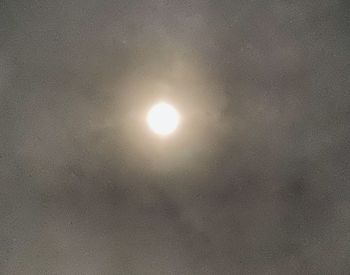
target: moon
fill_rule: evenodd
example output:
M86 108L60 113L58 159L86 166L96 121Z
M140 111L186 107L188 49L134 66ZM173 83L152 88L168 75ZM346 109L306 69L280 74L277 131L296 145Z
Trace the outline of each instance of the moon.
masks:
M179 124L180 120L180 116L177 110L171 105L164 102L160 102L152 106L147 115L147 123L150 129L156 134L162 136L167 136L173 133L177 128Z

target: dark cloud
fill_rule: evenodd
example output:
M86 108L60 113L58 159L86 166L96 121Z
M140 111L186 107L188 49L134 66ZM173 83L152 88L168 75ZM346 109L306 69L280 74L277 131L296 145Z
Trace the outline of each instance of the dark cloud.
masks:
M4 1L0 5L0 274L346 274L350 272L350 204L348 139L349 135L349 5L344 1L92 1ZM159 98L173 102L185 118L177 135L165 141L157 139L147 130L143 118L148 107Z

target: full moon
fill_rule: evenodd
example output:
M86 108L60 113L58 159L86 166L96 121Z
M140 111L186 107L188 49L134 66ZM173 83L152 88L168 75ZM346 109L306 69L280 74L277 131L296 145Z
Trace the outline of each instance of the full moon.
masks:
M178 126L180 120L180 116L176 109L171 105L164 102L161 102L154 105L149 111L147 115L147 123L151 130L155 133L162 136L167 136L174 132Z

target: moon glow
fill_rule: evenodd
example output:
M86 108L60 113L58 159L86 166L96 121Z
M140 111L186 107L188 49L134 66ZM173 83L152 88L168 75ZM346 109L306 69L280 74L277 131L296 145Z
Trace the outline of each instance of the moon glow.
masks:
M149 111L147 115L147 123L150 129L156 134L162 136L167 136L173 133L177 128L180 121L180 116L176 109L171 105L164 102L161 102L154 105Z

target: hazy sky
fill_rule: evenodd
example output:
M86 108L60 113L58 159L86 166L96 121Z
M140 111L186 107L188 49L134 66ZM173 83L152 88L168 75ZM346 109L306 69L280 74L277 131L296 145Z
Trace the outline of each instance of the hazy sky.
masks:
M350 113L349 73L350 49L350 6L347 0L294 1L198 0L189 1L151 0L103 0L53 1L1 0L0 5L0 274L49 274L196 275L209 274L350 274L350 159L349 155ZM182 126L169 138L161 139L149 131L145 122L145 115L150 106L160 100L169 101L177 107L183 118Z

